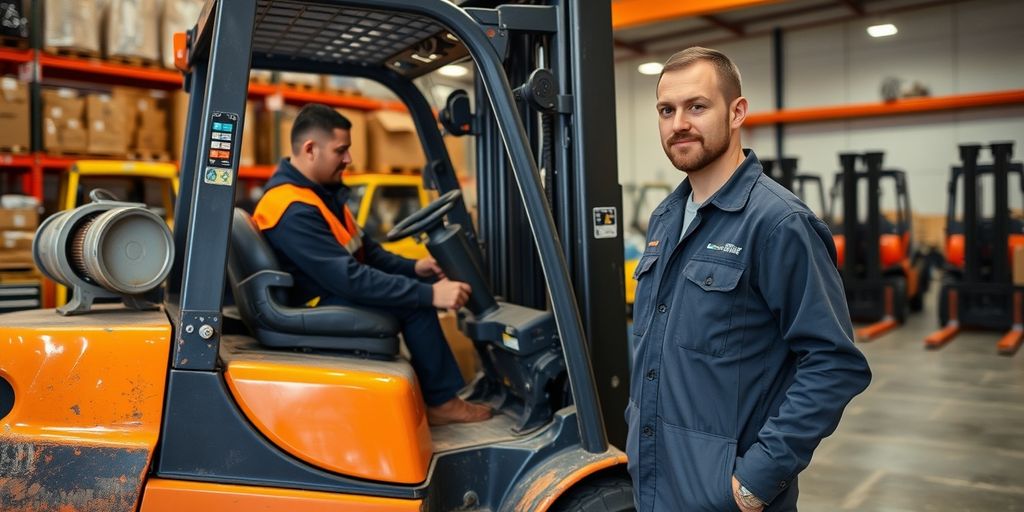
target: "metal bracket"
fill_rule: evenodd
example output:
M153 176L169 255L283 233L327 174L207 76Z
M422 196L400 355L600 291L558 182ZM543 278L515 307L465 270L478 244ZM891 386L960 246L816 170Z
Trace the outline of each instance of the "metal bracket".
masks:
M175 369L213 369L217 356L216 349L219 345L223 320L221 313L216 311L183 311L180 316L180 330L176 335L177 342L180 346L176 352Z
M502 5L495 9L481 8L466 8L465 10L477 23L485 33L498 54L504 59L507 55L509 31L552 34L558 32L557 17L557 10L556 6Z

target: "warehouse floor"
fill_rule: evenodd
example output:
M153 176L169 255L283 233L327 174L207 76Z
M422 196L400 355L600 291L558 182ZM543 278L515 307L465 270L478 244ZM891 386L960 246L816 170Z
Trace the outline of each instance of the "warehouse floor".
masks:
M820 445L809 468L800 476L800 512L847 510L889 512L958 511L1024 511L1024 349L1014 357L997 356L995 345L1002 333L973 331L960 335L942 350L930 351L923 349L923 338L937 328L934 290L923 313L912 315L906 324L875 341L859 345L870 361L874 376L870 388L850 404L837 432Z

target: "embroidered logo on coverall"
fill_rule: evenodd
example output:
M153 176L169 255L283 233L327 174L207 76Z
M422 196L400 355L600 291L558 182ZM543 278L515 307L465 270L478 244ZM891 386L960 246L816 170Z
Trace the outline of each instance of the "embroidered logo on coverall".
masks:
M723 245L709 243L706 249L720 251L732 254L738 256L743 249L742 247L738 247L731 243L727 243Z

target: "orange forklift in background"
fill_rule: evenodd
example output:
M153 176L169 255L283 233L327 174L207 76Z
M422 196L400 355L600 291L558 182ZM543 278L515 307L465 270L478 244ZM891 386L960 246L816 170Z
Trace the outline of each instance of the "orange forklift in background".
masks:
M368 511L619 512L634 510L625 455L609 442L623 442L628 370L622 278L621 194L617 182L614 110L605 108L614 94L610 5L584 0L505 4L484 1L408 0L207 0L195 28L177 39L176 57L190 95L173 234L167 234L173 255L160 309L131 310L109 303L58 314L49 309L0 315L0 507L5 512ZM439 198L401 221L387 234L391 242L411 235L422 241L449 278L470 283L474 292L459 317L460 330L475 343L483 368L464 393L497 411L489 421L466 425L428 426L420 390L410 364L401 355L397 319L358 308L292 306L285 299L291 281L248 215L234 204L249 68L365 77L387 86L403 101L414 121ZM476 138L480 229L474 229L432 108L413 80L454 62L475 68L475 104L462 90L450 97L441 118L449 132ZM47 253L67 274L86 279L71 261L92 252L86 215L96 204L75 209L82 222L68 220ZM146 252L145 244L122 238L129 260ZM238 310L224 308L225 284L230 286ZM542 183L537 161L545 162L547 183Z
M977 164L982 145L960 145L961 166L952 169L949 185L946 250L946 270L939 298L938 312L941 329L925 339L926 348L940 348L950 341L964 328L979 328L1006 332L996 346L1001 355L1015 355L1024 340L1024 288L1020 284L1024 276L1015 263L1024 256L1024 219L1011 216L1009 200L1011 192L1024 199L1024 166L1019 162L1011 162L1013 144L1008 142L989 144L993 164ZM957 218L958 188L963 185L962 218ZM994 206L991 215L986 215L982 199L991 196ZM1010 176L1017 177L1017 188L1010 187ZM991 179L984 188L981 183L983 179ZM990 194L980 193L986 187Z
M856 339L863 341L872 340L903 324L909 311L920 311L923 307L923 298L930 284L931 264L927 256L916 250L912 234L912 215L904 170L882 169L883 152L845 153L839 155L842 171L838 173L831 194L830 213L839 269L844 282L850 313L853 320L872 323L855 331ZM881 204L882 186L886 181L892 185L891 219L882 214ZM865 184L866 197L862 203L860 184ZM858 171L857 160L864 163L864 168ZM835 212L836 204L842 204L841 212Z

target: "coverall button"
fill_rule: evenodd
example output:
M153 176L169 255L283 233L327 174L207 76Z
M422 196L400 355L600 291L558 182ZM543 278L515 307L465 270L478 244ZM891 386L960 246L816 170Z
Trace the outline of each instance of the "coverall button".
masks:
M648 371L646 376L648 380L654 381L657 377L657 371L652 369Z
M666 305L662 304L658 306L657 309L659 313L665 313L667 310L668 309Z
M713 278L710 276L709 276L705 279L704 284L706 286L711 286L713 283Z
M784 489L787 485L787 482L785 481L780 481L779 483L779 487L780 489Z
M643 435L649 437L653 435L654 431L653 427L649 425L643 427L642 431Z

